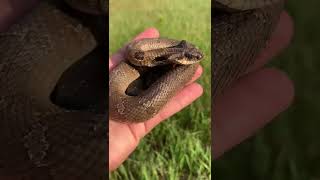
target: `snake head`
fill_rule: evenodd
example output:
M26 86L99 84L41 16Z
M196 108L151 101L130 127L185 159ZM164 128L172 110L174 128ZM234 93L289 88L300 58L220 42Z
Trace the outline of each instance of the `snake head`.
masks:
M189 47L187 48L186 48L182 51L179 53L173 55L168 58L172 63L176 64L180 64L184 65L193 64L200 62L203 58L204 56L202 52L197 48L193 47Z
M142 66L153 67L157 66L173 64L188 65L192 64L197 63L203 59L203 55L199 49L192 44L184 40L179 41L166 39L154 39L145 39L134 41L128 45L125 54L126 59L132 64L136 66Z

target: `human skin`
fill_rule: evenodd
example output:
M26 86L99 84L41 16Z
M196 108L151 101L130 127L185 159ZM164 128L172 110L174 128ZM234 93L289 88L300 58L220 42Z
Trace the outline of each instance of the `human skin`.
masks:
M215 99L216 104L212 111L213 118L212 131L212 136L213 144L212 148L214 158L219 158L222 154L254 134L272 120L280 113L289 107L294 97L294 85L285 73L275 68L266 68L264 65L286 48L290 42L293 35L293 22L290 16L285 11L281 15L280 20L267 46L259 56L252 67L249 68L244 76L234 83L231 87L226 90L224 94Z

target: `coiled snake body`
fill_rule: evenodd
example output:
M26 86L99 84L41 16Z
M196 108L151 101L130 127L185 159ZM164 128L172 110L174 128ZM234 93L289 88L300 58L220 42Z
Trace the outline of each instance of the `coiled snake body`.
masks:
M85 179L106 179L107 173L106 154L107 135L106 94L106 81L100 76L106 76L107 72L98 67L107 67L102 62L105 57L100 37L105 36L98 32L106 33L104 27L107 8L107 0L102 0L67 0L71 7L60 1L42 1L24 17L11 26L7 31L0 33L0 148L0 175L22 175L31 179L57 179L57 180L74 178ZM92 12L95 8L94 15L80 12L70 8L83 9L87 3L89 8L88 12ZM81 21L86 18L92 21Z
M127 46L125 56L128 61L124 61L117 66L110 74L109 83L110 90L109 97L109 111L111 120L122 122L140 122L145 121L153 117L168 101L172 97L189 81L190 81L196 70L198 62L203 58L203 55L198 48L188 42L164 38L150 38L132 42ZM160 72L161 75L154 80L151 80L152 75ZM154 81L148 85L141 85L143 81ZM134 88L129 88L132 83ZM143 76L148 79L143 79Z

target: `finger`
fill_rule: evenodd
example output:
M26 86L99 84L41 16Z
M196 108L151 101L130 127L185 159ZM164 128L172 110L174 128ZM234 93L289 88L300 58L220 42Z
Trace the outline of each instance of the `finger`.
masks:
M0 3L0 32L5 31L16 19L20 17L35 5L39 0L1 0Z
M113 55L109 58L109 71L119 63L120 61L124 59L123 56L126 45L119 50ZM133 40L136 40L144 38L154 38L159 37L159 31L157 29L153 28L148 28L143 32L136 36Z
M196 83L191 83L193 84L188 85L166 104L166 106L153 118L145 123L145 127L146 131L144 132L148 133L150 131L158 124L162 121L168 118L174 114L180 111L184 108L189 105L203 94L203 90L202 86ZM145 134L141 136L141 137L145 135Z
M280 17L279 22L276 28L271 37L270 41L268 42L267 46L259 55L256 61L255 62L252 66L248 68L247 73L253 71L262 67L263 66L275 56L285 49L289 44L292 38L294 32L293 27L293 23L292 19L288 14L287 12L282 12L281 16Z
M195 81L202 75L203 71L203 69L201 65L200 64L197 68L197 70L196 70L194 75L191 79L186 85L186 86L189 85Z
M294 92L293 84L284 73L274 69L262 69L240 79L234 86L229 89L221 96L217 98L217 102L213 109L213 129L212 127L213 151L214 157L216 158L223 154L223 153L255 133L260 128L270 121L281 112L285 110L293 100Z
M158 30L155 28L152 27L145 30L145 31L136 36L133 40L137 40L145 38L148 38L159 37L159 35L160 35Z

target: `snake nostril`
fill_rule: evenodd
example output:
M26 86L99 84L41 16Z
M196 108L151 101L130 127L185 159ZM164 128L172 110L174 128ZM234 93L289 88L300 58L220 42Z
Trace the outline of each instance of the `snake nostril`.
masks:
M138 60L143 60L144 58L144 52L140 51L138 53L137 51L134 55L134 58Z

